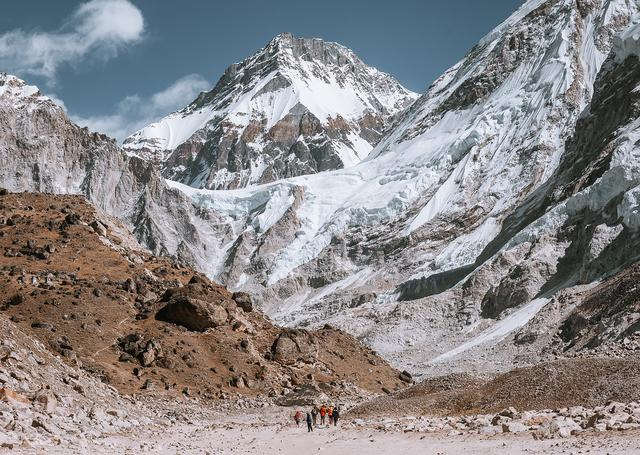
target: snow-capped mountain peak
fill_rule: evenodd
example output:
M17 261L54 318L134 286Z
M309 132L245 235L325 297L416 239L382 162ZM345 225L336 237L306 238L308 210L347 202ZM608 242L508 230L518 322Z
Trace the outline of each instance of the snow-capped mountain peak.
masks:
M256 54L228 68L212 90L202 94L188 106L139 131L126 140L124 144L126 150L143 158L162 162L165 176L196 187L213 188L237 187L266 182L281 178L350 166L360 161L372 150L391 118L411 104L417 95L404 88L392 77L364 64L355 53L342 45L315 38L297 38L287 32L277 36Z
M0 72L0 98L10 101L17 106L32 102L53 102L53 100L46 96L42 95L38 87L32 85L28 85L25 81L15 76L6 73Z

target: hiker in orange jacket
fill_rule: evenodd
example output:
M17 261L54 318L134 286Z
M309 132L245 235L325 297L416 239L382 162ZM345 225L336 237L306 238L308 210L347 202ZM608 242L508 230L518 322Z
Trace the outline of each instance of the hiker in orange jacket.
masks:
M300 422L302 419L302 412L299 410L298 409L294 415L294 420L297 426L299 426Z
M333 406L329 406L328 411L327 409L328 421L329 425L332 425L333 421Z
M320 409L321 424L324 425L325 423L325 417L327 413L327 410L326 405L323 404Z

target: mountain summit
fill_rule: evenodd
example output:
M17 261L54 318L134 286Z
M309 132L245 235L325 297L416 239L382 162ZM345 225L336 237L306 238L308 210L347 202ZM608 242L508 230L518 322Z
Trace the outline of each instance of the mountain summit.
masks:
M411 104L418 97L392 77L363 63L353 51L341 45L315 38L298 38L286 32L277 36L256 54L239 63L230 65L212 90L202 94L188 106L137 132L124 141L124 147L127 152L149 160L161 162L164 176L198 188L217 189L235 188L300 175L351 166L366 157L380 139L393 116Z

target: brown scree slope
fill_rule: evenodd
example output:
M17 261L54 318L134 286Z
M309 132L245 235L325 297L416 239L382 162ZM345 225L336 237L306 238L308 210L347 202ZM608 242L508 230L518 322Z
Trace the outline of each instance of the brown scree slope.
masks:
M177 395L182 393L214 399L236 392L251 396L263 394L280 397L304 385L337 397L353 384L369 392L380 393L382 389L395 390L403 387L398 372L372 351L347 334L329 327L316 331L299 331L278 328L252 307L245 296L236 296L202 276L168 258L153 256L135 247L136 243L116 221L96 212L94 208L80 197L25 193L0 195L0 317L8 318L72 364L77 364L124 393L159 393ZM207 308L215 308L221 318L214 326L204 331L189 330L182 324L158 320L155 315L169 303L199 302Z

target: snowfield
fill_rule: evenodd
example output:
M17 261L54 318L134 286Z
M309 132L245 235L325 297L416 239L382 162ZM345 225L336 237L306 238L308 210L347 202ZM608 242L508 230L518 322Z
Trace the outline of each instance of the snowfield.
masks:
M494 341L498 342L505 338L507 335L523 326L537 314L539 310L547 304L549 300L545 298L538 298L525 305L513 314L498 322L480 333L470 340L460 345L455 348L440 355L431 360L431 363L436 363L451 359L468 350L486 343Z

